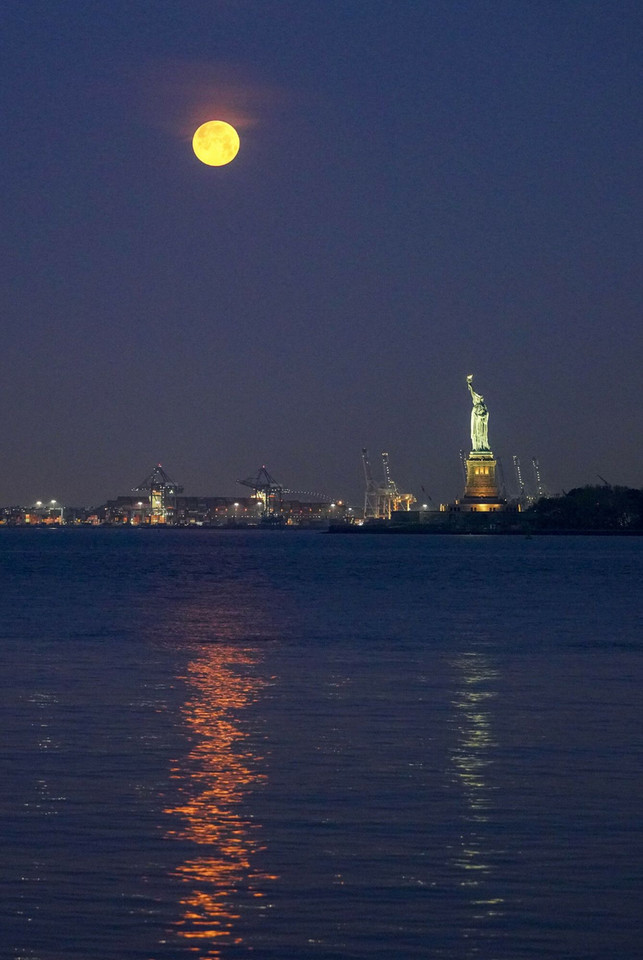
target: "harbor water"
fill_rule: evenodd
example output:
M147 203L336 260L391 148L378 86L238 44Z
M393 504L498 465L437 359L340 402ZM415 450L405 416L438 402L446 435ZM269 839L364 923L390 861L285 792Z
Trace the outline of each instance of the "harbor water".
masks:
M344 536L280 530L0 529L2 767L0 777L2 831L0 953L9 960L229 960L254 956L263 960L526 960L634 960L641 956L643 599L643 541L637 537Z

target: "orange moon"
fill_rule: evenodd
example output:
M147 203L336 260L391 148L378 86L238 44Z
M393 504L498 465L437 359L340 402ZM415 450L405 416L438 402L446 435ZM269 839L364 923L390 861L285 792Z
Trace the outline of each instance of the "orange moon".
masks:
M198 127L193 137L192 144L195 155L202 163L212 166L219 166L227 164L235 158L238 152L240 144L239 136L234 127L224 121L213 120L205 123Z

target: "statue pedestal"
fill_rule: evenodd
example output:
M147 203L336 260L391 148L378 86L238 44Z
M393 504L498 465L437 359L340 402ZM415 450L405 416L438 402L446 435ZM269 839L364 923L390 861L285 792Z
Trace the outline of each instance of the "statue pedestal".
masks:
M499 493L496 475L497 462L490 451L472 451L466 462L467 476L464 496L464 500L499 502Z
M500 493L496 474L497 462L491 451L472 451L466 461L467 480L463 497L448 504L440 504L440 512L449 514L449 521L457 532L491 532L510 528L516 522L515 518L521 511L520 505L508 502ZM503 518L496 518L489 515L503 514Z
M466 461L467 477L464 496L450 504L441 506L441 511L454 515L459 514L482 514L512 512L519 512L513 507L508 506L506 499L500 497L496 474L497 462L490 450L488 451L472 451Z

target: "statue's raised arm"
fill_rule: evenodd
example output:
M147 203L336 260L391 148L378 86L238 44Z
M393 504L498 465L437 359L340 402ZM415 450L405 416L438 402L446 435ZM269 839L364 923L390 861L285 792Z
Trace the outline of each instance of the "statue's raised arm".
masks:
M472 386L473 375L467 375L467 385L472 398L473 404L471 416L471 435L472 451L479 451L490 452L488 437L488 426L489 412L484 400L483 396L475 392Z
M482 396L478 394L473 390L472 383L473 379L473 375L467 375L467 385L472 398L474 404L483 400Z

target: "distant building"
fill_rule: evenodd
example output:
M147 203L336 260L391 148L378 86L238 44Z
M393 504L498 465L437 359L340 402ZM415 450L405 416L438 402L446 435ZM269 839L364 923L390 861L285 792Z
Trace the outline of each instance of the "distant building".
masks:
M155 511L149 495L135 494L120 496L107 502L93 511L96 523L140 525L217 526L257 526L261 524L265 506L259 497L208 497L176 495L166 506L163 518ZM283 500L276 519L285 526L324 526L332 521L340 521L350 514L351 508L342 502L321 502L297 500Z

